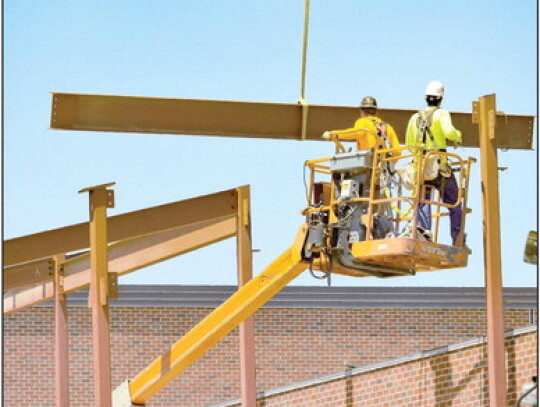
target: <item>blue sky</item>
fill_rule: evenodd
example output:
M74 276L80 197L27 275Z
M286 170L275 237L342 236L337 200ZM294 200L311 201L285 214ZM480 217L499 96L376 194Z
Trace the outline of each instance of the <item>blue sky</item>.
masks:
M182 136L49 131L50 92L67 92L296 103L300 90L300 64L304 0L232 1L75 1L5 0L4 5L4 238L10 238L87 220L87 197L76 194L80 188L115 180L116 207L108 212L112 215L244 185L252 185L253 244L262 251L254 255L254 272L260 271L290 245L303 218L298 214L305 204L301 169L304 160L327 156L332 150L331 144L315 142L228 139ZM484 94L497 93L497 108L511 114L536 114L536 1L465 1L399 2L383 0L377 2L312 0L307 75L307 100L313 104L356 106L367 93L377 97L380 107L422 109L425 83L436 78L446 84L445 108L457 111L471 111L471 102ZM536 284L535 268L521 261L527 232L537 227L536 151L511 151L499 153L500 165L510 168L500 176L504 284L508 286L531 286ZM152 284L235 284L235 241L231 239L121 278L121 283ZM468 269L428 273L414 277L385 280L333 277L334 285L429 286L480 286L484 284L479 165L472 171L470 207L475 211L468 221L468 240L473 252ZM304 274L293 284L314 285L325 284ZM460 149L457 154L478 156L478 149Z

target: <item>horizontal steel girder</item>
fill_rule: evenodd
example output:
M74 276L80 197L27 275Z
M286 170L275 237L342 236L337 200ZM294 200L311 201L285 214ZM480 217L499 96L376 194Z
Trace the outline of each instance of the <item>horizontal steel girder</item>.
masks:
M236 235L236 216L230 216L223 219L214 220L181 227L115 243L108 247L108 271L123 275L165 260L231 237ZM3 297L5 314L26 308L52 299L54 294L53 278L45 272L38 274L29 275L25 270L31 266L46 268L49 263L42 261L38 261L27 265L7 268L4 275L4 288L5 292ZM63 265L63 285L62 289L64 294L85 288L90 284L90 252L81 255L66 261ZM24 282L34 285L8 290L13 287L17 287ZM21 281L25 276L27 281ZM21 272L20 277L16 272Z
M163 98L59 93L52 93L51 129L151 133L198 135L247 138L288 139L297 140L301 139L302 107L297 104L290 104ZM358 117L358 108L354 107L310 105L308 111L306 140L320 140L323 131L350 127ZM526 115L507 115L501 114L496 117L498 148L515 149L532 149L534 116ZM478 132L478 125L472 122L472 113L452 112L453 123L463 134L463 145L467 147L479 147ZM379 109L379 115L395 128L401 142L404 142L405 131L409 119L416 110L386 109Z
M108 218L108 243L137 237L165 230L236 215L237 207L236 188L216 193L127 213L114 216ZM4 267L46 258L58 254L62 254L89 248L89 223L81 223L57 229L11 239L4 241Z

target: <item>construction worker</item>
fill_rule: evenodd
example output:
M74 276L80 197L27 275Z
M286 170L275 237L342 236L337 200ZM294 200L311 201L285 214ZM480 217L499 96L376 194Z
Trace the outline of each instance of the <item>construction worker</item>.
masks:
M430 81L426 87L425 96L427 108L416 113L410 118L406 132L406 144L410 146L420 146L426 151L432 150L447 151L447 140L459 143L461 142L461 132L452 125L450 113L440 107L444 94L444 87L441 81ZM449 204L454 204L458 197L459 189L454 174L446 164L445 158L437 159L438 169L433 179L424 183L433 186L441 193L443 202ZM421 233L430 240L431 237L431 205L421 203L418 215L418 225ZM456 243L461 231L462 207L459 205L453 208L449 208L450 216L450 230L453 246ZM430 199L431 189L426 192L426 199Z
M321 137L328 140L334 137L339 140L344 141L356 141L357 150L363 150L375 148L399 148L400 144L393 127L386 123L376 116L377 112L377 102L375 98L371 96L367 96L362 99L360 106L360 117L355 123L354 127L341 130L326 131ZM400 151L392 153L399 156ZM383 145L378 145L379 140Z
M360 109L360 118L356 120L354 127L342 130L327 131L322 136L323 139L330 139L344 141L355 141L358 150L381 149L393 149L401 147L394 128L377 117L377 102L375 98L371 96L366 96L361 100ZM380 198L383 190L390 194L390 188L388 188L395 175L395 161L388 161L380 163L384 166L379 174L379 180L375 187L375 197ZM383 222L382 218L393 218L391 205L387 203L377 207L377 220L375 218L372 226L374 230L379 230L381 235L388 235L393 230L390 221ZM401 155L401 149L384 154L387 156L392 156L396 157Z

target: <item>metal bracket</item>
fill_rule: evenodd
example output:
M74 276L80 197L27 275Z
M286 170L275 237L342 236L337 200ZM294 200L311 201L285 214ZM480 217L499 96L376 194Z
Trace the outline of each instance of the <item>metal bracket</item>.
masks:
M107 208L114 208L115 203L115 199L114 190L107 190L107 204L106 202Z
M58 287L59 293L64 293L64 267L62 266L60 266L58 272L59 273L58 280Z
M112 407L144 407L144 405L136 405L131 402L131 398L129 388L129 381L127 380L120 384L117 388L113 390L112 397Z
M488 113L488 126L489 138L493 140L495 138L496 118L495 111L491 109Z
M108 282L109 298L118 298L119 293L118 284L118 273L116 272L108 272Z
M472 104L472 123L477 124L479 124L479 102L477 101L473 101Z
M102 184L82 189L77 192L82 193L86 192L90 193L91 210L96 207L100 206L104 206L108 208L114 208L114 190L106 189L115 185L115 181L110 183Z
M301 106L302 117L301 122L301 139L303 142L306 138L307 132L308 110L309 104L308 106L307 100L301 97L298 102Z
M65 255L54 255L49 261L49 270L52 270L52 274L54 283L54 288L56 292L57 289L59 294L64 293L64 267L63 263L65 262Z
M247 198L244 198L242 201L242 222L245 227L249 226L250 225L249 206L249 202Z
M118 283L118 273L114 272L107 272L107 280L106 285L100 285L99 289L101 290L101 296L100 294L101 301L101 305L106 305L109 299L118 298L119 294ZM91 290L93 289L91 285L89 289L88 300L88 308L92 308L92 295ZM107 290L107 292L102 291Z
M48 275L54 278L55 264L55 262L54 257L48 259ZM35 273L40 272L39 267L36 271L37 272Z

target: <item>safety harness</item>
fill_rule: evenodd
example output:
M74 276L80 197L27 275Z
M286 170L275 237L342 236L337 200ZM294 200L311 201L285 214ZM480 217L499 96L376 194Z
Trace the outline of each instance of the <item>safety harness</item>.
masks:
M388 141L387 129L387 125L385 122L374 120L376 119L371 119L372 122L375 126L377 130L377 134L383 141L383 148L387 148L387 149L391 148L391 145L389 139Z
M394 177L396 173L395 167L393 161L386 161L380 177L380 184L381 190L386 197L387 198L391 198L391 193L390 189L393 184L398 184ZM387 124L384 122L371 119L377 130L377 134L382 141L382 145L379 145L380 148L392 149L392 146L388 137L387 128ZM392 202L387 205L402 216L406 216L410 213L412 206L406 211L402 211L396 204Z
M429 109L423 110L418 111L417 126L418 131L417 136L417 141L421 140L421 144L426 150L426 143L428 138L431 144L431 145L435 145L433 135L431 131L431 127L435 111L439 109L437 108L433 109Z

